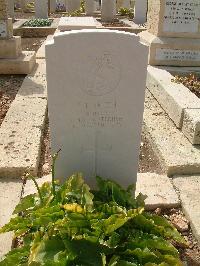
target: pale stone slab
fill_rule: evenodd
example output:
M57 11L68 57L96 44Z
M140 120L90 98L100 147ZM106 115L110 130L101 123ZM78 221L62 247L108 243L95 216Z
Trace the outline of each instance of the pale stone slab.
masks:
M47 106L47 100L28 97L24 97L17 95L10 108L1 126L0 131L0 137L1 141L0 146L0 177L11 177L16 178L24 174L24 172L28 170L35 175L37 174L40 156L42 133L45 121Z
M1 59L0 62L0 74L27 74L31 73L35 65L36 59L35 52L31 51L23 51L21 55L17 58L11 59Z
M147 19L147 14L148 4L148 0L136 0L135 3L134 13L134 17L133 21L137 24L142 24L146 23Z
M47 43L49 41L53 39L53 35L48 35L45 41L38 50L36 54L36 59L45 59L45 46Z
M149 0L148 21L148 31L158 36L175 37L198 38L200 37L200 23L199 19L200 15L200 4L199 0L175 0L171 1L165 0Z
M145 132L147 132L147 136L152 144L153 148L157 154L160 160L165 166L167 174L170 176L177 174L191 174L200 173L200 149L192 145L184 135L176 128L171 120L153 97L147 89L146 94L145 110L144 115Z
M186 109L200 108L200 99L196 96L187 88L183 85L171 81L175 78L169 72L164 69L161 69L157 67L148 66L147 77L147 87L151 92L165 111L174 122L177 127L182 128L184 111Z
M142 195L147 195L147 199L145 200L146 208L146 209L150 210L158 208L176 208L180 206L180 202L177 194L176 193L170 180L166 175L160 175L153 173L138 173L138 176L136 186L136 196L140 193L144 194Z
M58 29L61 31L75 30L88 29L94 29L98 27L100 23L98 23L98 22L95 18L91 17L61 17L61 18L59 22Z
M21 43L21 37L19 36L15 36L11 38L10 39L0 40L0 59L5 58L15 58L19 57L22 52Z
M200 244L200 213L199 209L200 195L200 176L178 176L172 180L175 186L178 190L180 194L180 198L182 206L182 208L186 216L189 220L190 221L190 225L195 236L199 242Z
M184 134L188 139L191 143L195 145L200 144L200 108L198 109L187 109L184 111L183 124L182 130Z
M149 64L151 65L184 66L200 66L200 39L174 38L161 37L157 37L147 31L143 31L143 32L139 34L141 41L149 46Z
M114 0L102 0L101 3L101 20L106 22L113 21L115 19L116 13L116 1Z
M21 87L18 92L18 95L25 97L40 98L46 99L47 97L47 93L46 74L46 64L45 60L37 60L37 62L34 71L25 78L23 82Z
M62 33L54 37L54 41L50 42L46 47L48 96L50 124L52 140L52 153L57 152L61 147L62 151L57 162L57 177L63 177L68 176L77 171L83 172L88 179L90 184L95 180L92 177L96 174L101 176L113 178L120 183L125 186L131 183L136 177L138 162L138 158L142 120L146 74L147 48L139 42L139 38L134 34L116 31L104 30L83 30ZM123 146L118 144L123 142ZM60 49L63 53L59 53Z
M0 227L9 222L16 205L17 205L20 199L20 196L22 187L22 183L19 181L15 181L7 179L2 178L0 181ZM12 244L13 233L7 233L5 234L0 234L0 258L10 251Z
M48 17L48 0L42 0L44 1L39 0L35 0L35 16L36 18L40 18L47 19Z

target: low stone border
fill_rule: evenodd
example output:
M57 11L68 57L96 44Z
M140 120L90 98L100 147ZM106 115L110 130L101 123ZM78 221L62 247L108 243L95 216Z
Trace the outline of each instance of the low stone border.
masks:
M173 180L173 182L176 188L179 192L181 202L183 211L186 216L190 222L190 225L194 234L200 244L200 213L199 209L200 195L200 176L176 176Z
M188 174L200 174L200 150L198 145L192 145L189 141L180 130L176 128L173 122L162 108L158 102L150 92L146 89L146 94L144 116L144 128L146 135L150 142L160 162L165 170L168 176ZM166 101L170 101L167 98Z
M17 35L23 37L47 37L49 35L53 35L56 30L58 26L60 18L54 18L52 23L51 26L47 27L24 27L23 24L26 21L22 20L24 21L20 27L15 27L14 30L14 35Z
M187 88L183 85L172 82L173 77L167 70L157 67L149 66L147 76L147 87L165 111L173 121L178 129L179 128L192 144L200 144L200 99Z
M45 123L47 107L46 75L46 71L45 60L37 60L37 65L34 72L26 77L15 99L12 103L0 128L0 137L1 141L0 146L0 177L4 177L18 178L24 174L27 170L33 174L37 175L40 157L42 136Z

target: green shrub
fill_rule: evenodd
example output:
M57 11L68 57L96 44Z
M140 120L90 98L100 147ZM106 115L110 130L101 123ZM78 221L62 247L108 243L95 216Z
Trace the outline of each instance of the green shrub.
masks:
M115 182L97 177L97 189L93 190L85 183L81 174L76 174L67 179L63 184L54 181L54 171L55 157L53 159L52 182L46 182L39 188L35 179L31 177L36 185L38 193L26 196L21 201L16 207L14 213L17 216L11 219L10 222L1 228L0 233L14 231L15 236L21 239L23 243L20 247L14 249L0 262L0 266L21 266L29 265L34 266L45 265L49 266L58 265L62 266L67 265L78 266L124 266L139 266L143 265L148 266L181 266L182 264L179 258L179 253L172 243L180 243L185 246L185 241L171 224L165 219L144 211L144 201L145 197L141 194L135 198L132 196L134 191L132 186L125 190Z
M51 26L51 25L53 21L52 19L32 19L28 21L23 24L23 26L28 27L44 27Z
M131 19L133 19L134 15L134 11L131 7L130 9L126 8L120 7L118 11L119 15L123 16L127 16Z

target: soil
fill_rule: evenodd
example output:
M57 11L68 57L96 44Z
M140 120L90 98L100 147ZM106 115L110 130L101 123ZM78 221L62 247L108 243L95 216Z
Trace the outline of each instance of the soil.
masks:
M102 25L102 26L107 27L130 27L130 25L128 25L123 22L118 22L120 21L116 22L118 21L110 22L102 22L100 21Z
M15 98L17 93L20 88L25 77L25 75L0 75L0 125L1 125L12 102Z
M174 225L181 234L182 234L186 241L187 245L187 247L183 247L176 245L175 245L178 250L179 250L181 259L183 262L187 262L187 266L200 266L200 247L197 242L192 233L189 222L184 215L181 209L175 209L163 210L159 208L157 209L156 209L154 213L158 215L163 216Z
M171 81L177 83L181 83L185 86L193 93L199 98L200 98L200 77L195 75L195 74L190 73L192 74L190 74L186 76L175 76L175 78Z
M37 51L45 40L47 38L43 37L45 38L22 38L22 50L30 51L34 51L38 52Z

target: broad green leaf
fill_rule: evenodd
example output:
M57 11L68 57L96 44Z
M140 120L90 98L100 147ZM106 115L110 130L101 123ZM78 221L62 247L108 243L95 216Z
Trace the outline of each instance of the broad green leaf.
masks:
M18 213L26 211L31 208L35 207L35 195L29 195L25 197L24 197L17 206L16 206L14 211L13 214L18 214Z
M0 230L0 234L3 233L13 231L15 232L15 236L20 236L22 234L26 233L32 226L30 219L25 218L20 216L18 216L14 218L11 218L10 222L2 227Z
M171 224L163 217L151 214L147 214L146 212L145 217L148 219L152 219L155 224L155 225L163 227L165 232L165 236L169 238L171 238L175 240L179 243L181 243L187 245L184 239L173 225Z
M30 251L29 263L38 262L36 263L41 263L41 265L48 265L48 262L53 261L51 262L55 262L55 266L56 265L66 265L64 264L66 261L66 256L61 256L65 250L65 246L61 238L58 236L51 237L50 239L46 236L45 238L41 239L38 238L33 244ZM59 259L62 259L61 264L56 264L56 263L60 263Z
M30 246L24 246L26 247L18 248L14 249L10 251L2 261L0 261L0 266L26 266L28 261L28 257L30 252Z

